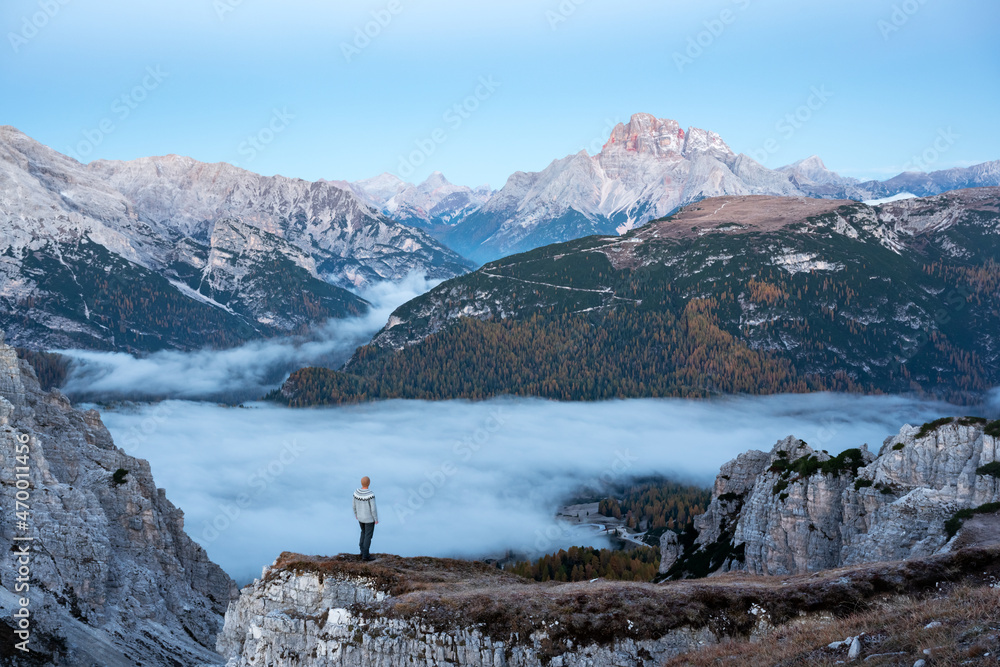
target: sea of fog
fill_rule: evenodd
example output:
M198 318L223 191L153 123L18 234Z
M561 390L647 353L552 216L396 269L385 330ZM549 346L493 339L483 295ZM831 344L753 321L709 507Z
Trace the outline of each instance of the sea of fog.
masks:
M75 401L147 400L170 398L219 401L231 403L258 399L281 383L291 371L310 365L338 368L346 361L357 347L368 342L374 334L386 324L390 315L398 306L428 291L439 283L414 274L398 282L380 282L358 293L373 306L364 317L343 319L332 319L306 336L257 341L226 350L204 350L192 352L163 351L139 357L128 354L77 350L59 350L73 362L63 391Z
M357 406L301 410L256 403L239 408L176 400L102 411L117 444L130 454L149 460L157 483L185 513L185 528L231 576L244 584L284 550L323 555L358 551L358 526L352 516L351 495L361 476L370 475L380 511L372 550L407 555L478 557L502 554L507 548L534 556L576 544L602 545L600 538L566 529L553 516L566 498L599 493L629 478L653 474L709 485L722 463L751 448L770 449L777 440L792 434L832 453L867 443L874 451L904 423L918 424L943 415L966 413L971 409L904 398L814 394L690 401L679 399L630 400L583 404L524 399L500 399L476 403L395 401Z

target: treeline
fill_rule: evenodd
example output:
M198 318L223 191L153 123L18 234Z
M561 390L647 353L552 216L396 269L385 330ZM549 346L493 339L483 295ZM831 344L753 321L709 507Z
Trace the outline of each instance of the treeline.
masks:
M598 510L601 515L624 520L630 530L639 531L656 531L662 533L662 529L681 530L696 516L704 512L711 499L711 490L670 481L660 482L639 484L628 487L621 498L608 498L600 501Z
M28 362L35 372L41 388L45 391L55 388L62 387L68 374L70 360L64 356L59 354L20 348L16 349L18 357Z
M639 547L626 551L585 547L571 547L556 553L544 556L533 562L524 561L510 565L506 569L518 575L541 582L550 581L568 582L583 581L599 578L627 581L651 581L658 573L660 558L659 548L647 547Z
M116 348L140 351L156 350L176 346L226 348L264 336L245 321L220 309L198 303L183 295L167 283L152 277L137 280L126 285L99 275L94 281L95 290L89 307L91 321L98 323L113 335Z
M465 317L400 353L371 346L358 348L349 373L311 367L293 373L282 388L267 397L292 406L326 405L384 399L483 399L499 395L536 396L560 400L598 400L633 397L707 397L718 394L764 394L821 391L855 391L860 388L846 376L808 375L798 372L791 362L768 351L755 351L719 327L715 299L692 299L676 317L673 312L625 308L611 310L594 319L582 314L549 315L538 313L522 320L483 321Z
M76 245L61 245L62 260L43 250L28 253L23 260L24 271L41 276L39 290L45 297L33 303L19 303L8 319L16 319L20 329L30 331L38 328L36 308L75 321L86 322L93 333L86 330L66 334L85 347L108 347L135 352L181 347L229 347L263 336L242 318L184 296L164 278L113 255L104 246L85 240ZM64 295L81 293L84 300L68 299ZM94 336L101 337L101 343L95 346Z
M233 313L186 296L162 276L112 254L106 248L84 239L77 245L60 245L61 258L46 249L28 253L23 261L24 272L40 276L39 295L20 300L5 318L22 331L39 330L37 309L83 324L77 331L65 333L77 346L144 352L175 348L228 348L254 340L281 335L305 333L311 324L333 318L362 315L368 308L366 302L347 291L312 277L308 272L277 253L263 257L242 282L243 291L254 296L237 299L231 294L211 294L232 309ZM175 264L169 274L182 282L191 266ZM66 297L80 293L82 299Z
M1000 277L996 261L965 267L928 263L925 256L895 252L871 240L863 242L835 233L808 235L785 231L764 235L710 235L700 240L635 243L637 268L615 268L602 253L588 251L601 240L585 239L491 263L487 271L458 278L447 294L432 292L400 308L401 319L417 338L431 327L425 315L436 307L458 314L461 306L485 293L507 314L504 319L455 318L418 343L399 350L371 345L359 348L344 372L315 368L298 371L271 398L296 407L387 399L482 399L500 395L534 396L558 400L598 400L651 397L706 397L721 394L766 394L820 391L913 392L959 402L975 401L1000 378L983 333L1000 327L1000 312L995 293ZM823 268L790 269L779 264L793 249L803 257L822 257Z

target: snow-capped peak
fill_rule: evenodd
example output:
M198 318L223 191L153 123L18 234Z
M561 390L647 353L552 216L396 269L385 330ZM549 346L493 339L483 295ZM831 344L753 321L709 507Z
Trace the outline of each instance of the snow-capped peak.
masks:
M449 224L461 219L482 206L494 194L488 185L474 188L452 184L440 171L435 171L419 184L408 183L391 174L384 174L378 177L346 184L359 196L369 204L400 221L416 225Z

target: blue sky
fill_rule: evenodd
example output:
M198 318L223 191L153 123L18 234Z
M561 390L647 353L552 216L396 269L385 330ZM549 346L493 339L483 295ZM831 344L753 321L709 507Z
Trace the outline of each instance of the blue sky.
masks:
M264 174L354 180L390 171L418 181L436 169L456 183L502 185L514 170L541 170L552 160L585 149L598 151L613 124L641 111L719 132L736 152L748 153L773 168L816 153L840 173L866 178L893 176L949 130L954 139L929 168L963 166L1000 158L997 110L1000 106L1000 4L993 0L840 0L835 3L798 0L633 0L622 4L593 0L507 0L503 2L272 0L7 0L0 8L0 121L83 161L178 153L206 161L227 161Z

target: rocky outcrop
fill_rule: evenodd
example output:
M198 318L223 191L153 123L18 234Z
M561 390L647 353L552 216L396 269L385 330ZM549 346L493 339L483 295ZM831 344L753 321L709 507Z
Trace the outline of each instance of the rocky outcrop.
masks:
M997 547L970 549L902 563L881 563L840 569L827 573L778 578L732 573L722 577L660 584L608 581L565 583L527 581L484 563L379 555L376 563L360 563L352 556L314 557L285 553L231 604L217 645L230 667L402 667L451 665L485 667L569 666L590 667L649 666L665 664L670 658L734 639L765 642L785 634L774 629L807 623L829 624L831 610L865 610L884 603L888 593L901 606L917 604L918 596L944 592L949 585L988 587L1000 572Z
M652 584L598 580L573 583L531 582L484 563L378 555L375 563L361 563L354 556L318 557L285 553L230 605L216 646L230 667L332 667L450 665L485 667L660 665L671 658L730 640L770 641L778 627L828 621L833 610L862 612L891 598L903 609L930 593L944 596L951 587L995 587L1000 568L997 518L980 513L958 528L952 518L957 509L977 507L992 512L1000 495L996 469L1000 423L971 418L947 418L918 427L906 426L874 455L865 447L831 455L790 436L778 442L771 452L750 451L721 467L709 508L685 534L667 533L660 542L668 577L727 572L724 576Z
M865 563L919 558L949 550L952 543L965 544L959 510L988 509L1000 500L1000 479L987 466L1000 458L997 421L989 425L979 418L943 419L920 427L904 426L897 435L887 439L876 457L864 447L833 456L812 450L807 444L791 436L777 443L770 453L750 452L723 466L716 482L712 500L705 514L694 519L695 539L688 541L687 550L662 572L673 578L736 570L779 575L810 572ZM676 548L665 539L661 547L668 552Z
M655 665L670 656L718 641L717 633L705 624L688 624L681 614L672 628L653 638L641 630L643 609L629 609L626 599L643 594L641 590L624 590L623 600L615 601L607 612L620 637L601 636L603 618L587 624L596 636L588 639L552 610L536 607L533 615L521 614L520 605L531 606L538 587L484 564L434 559L406 559L381 555L379 564L367 567L344 556L327 559L284 554L227 610L225 627L218 640L218 652L229 658L228 667L255 665L329 667L468 665L478 667L532 667L544 665L607 667L614 665ZM550 599L558 604L579 604L585 597L607 595L604 582L587 590L548 589ZM477 606L481 603L507 608L513 618L504 618L504 612L477 610L490 618L487 622L471 613L456 612L463 620L457 622L450 605L468 603L471 598ZM438 602L416 591L425 590L459 597ZM514 591L514 601L501 598ZM581 624L579 614L572 624Z
M0 664L36 664L76 666L195 665L220 662L213 650L225 607L237 593L234 583L184 531L184 515L156 487L147 462L128 455L116 447L96 410L78 411L57 391L43 394L29 365L18 359L13 348L0 343L0 438L3 464L0 468L0 500L9 518L0 523L0 546L7 555L0 564L0 630L6 643ZM29 654L11 648L22 598L28 599ZM11 555L27 547L26 564ZM24 515L14 514L17 500L22 500ZM30 573L17 572L25 564Z

